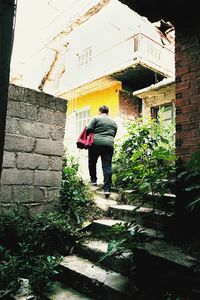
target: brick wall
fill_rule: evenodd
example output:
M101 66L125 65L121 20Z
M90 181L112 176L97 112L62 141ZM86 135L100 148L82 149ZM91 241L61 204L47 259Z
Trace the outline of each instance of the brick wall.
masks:
M50 95L14 85L10 85L9 90L9 96L6 126L6 132L1 183L0 199L1 207L6 207L14 201L19 201L31 209L31 212L43 211L51 208L58 201L61 178L61 158L63 154L63 141L66 113L66 100L60 98L56 98Z
M130 93L125 91L119 91L119 106L120 118L124 119L125 120L133 120L140 113L141 105L141 101L139 100Z
M196 33L187 29L187 31L179 30L176 31L176 52L175 56L176 66L176 123L177 127L176 138L176 149L177 155L181 157L184 160L188 160L191 156L192 153L199 149L200 141L200 71L200 32Z

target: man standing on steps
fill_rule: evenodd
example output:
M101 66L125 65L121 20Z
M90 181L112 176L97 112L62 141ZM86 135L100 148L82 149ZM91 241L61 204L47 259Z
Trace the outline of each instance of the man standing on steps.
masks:
M93 185L97 185L97 172L96 168L97 162L99 156L101 157L103 174L104 180L104 190L105 198L108 199L110 195L112 180L112 159L114 151L114 139L117 132L117 124L108 116L109 112L109 108L107 106L103 105L99 107L99 115L92 118L87 127L87 133L94 132L94 142L92 146L88 150L88 164L91 183Z

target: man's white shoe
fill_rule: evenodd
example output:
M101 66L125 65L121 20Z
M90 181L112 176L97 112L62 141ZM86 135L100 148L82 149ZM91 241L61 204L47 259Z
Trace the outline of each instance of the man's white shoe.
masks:
M96 186L97 186L97 182L90 182L91 185Z

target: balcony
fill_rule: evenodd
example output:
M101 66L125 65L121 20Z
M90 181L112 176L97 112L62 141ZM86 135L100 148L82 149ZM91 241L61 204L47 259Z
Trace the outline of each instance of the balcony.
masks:
M133 36L123 41L106 46L106 50L101 44L101 50L96 46L91 46L83 51L78 57L71 68L67 74L67 78L62 78L66 89L66 82L70 84L70 89L76 88L93 81L105 77L113 78L122 82L123 89L125 89L132 92L158 82L165 78L174 76L174 53L172 50L168 49L164 45L153 40L145 35L140 33Z
M112 77L122 81L123 88L132 92L158 82L165 78L174 76L175 69L174 56L174 51L168 49L163 45L156 42L143 34L137 34L131 38L132 43L133 47L132 64L116 72L113 72Z

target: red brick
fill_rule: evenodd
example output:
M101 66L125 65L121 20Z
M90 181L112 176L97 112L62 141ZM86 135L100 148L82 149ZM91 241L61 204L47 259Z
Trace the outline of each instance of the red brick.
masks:
M184 123L190 121L190 116L187 114L179 114L181 115L177 115L176 118L176 122L179 123Z
M176 76L180 76L184 74L189 73L189 67L188 66L184 66L186 67L179 68L176 73Z
M194 96L190 97L190 103L192 104L196 103L200 103L200 94L196 95L192 95Z
M190 116L190 120L199 120L200 122L200 111L195 112L197 113L192 113Z
M183 81L192 80L196 78L197 78L197 73L195 72L190 72L188 73L183 75L182 78Z
M199 122L195 121L196 122L192 122L184 123L182 127L184 129L182 130L188 131L186 130L190 131L188 130L198 129L199 127Z
M184 98L180 99L176 99L175 102L176 106L179 106L177 107L181 106L182 108L182 106L190 104L190 99L188 98Z
M182 91L183 92L188 89L190 88L190 82L181 82L183 83L178 83L176 86L176 92L181 92Z
M197 104L194 104L192 105L183 106L182 109L182 113L184 114L193 112L197 112L199 109Z

